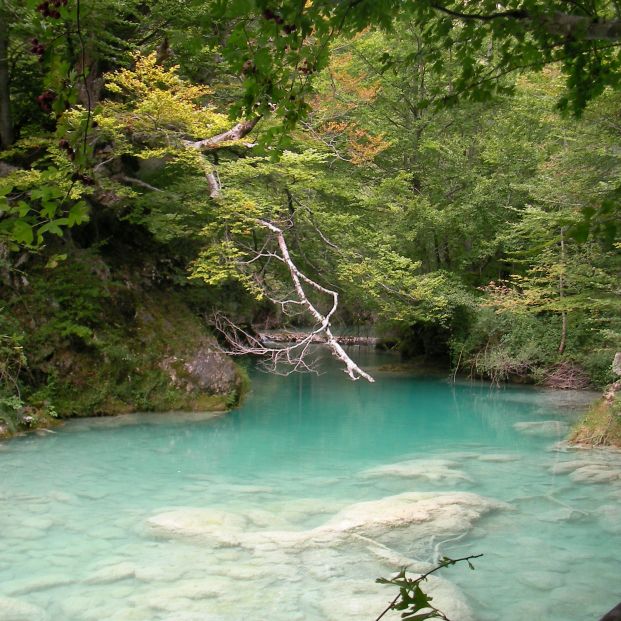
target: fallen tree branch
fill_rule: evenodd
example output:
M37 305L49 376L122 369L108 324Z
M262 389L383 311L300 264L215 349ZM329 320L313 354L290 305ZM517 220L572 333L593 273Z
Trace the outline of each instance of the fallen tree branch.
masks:
M333 355L345 365L345 371L352 380L363 378L370 382L374 382L373 378L354 363L335 338L330 328L330 321L338 306L338 293L322 286L299 271L290 256L288 248L282 229L267 220L258 220L259 224L275 234L281 255L289 271L298 298L301 303L318 323L319 327L315 330L314 334L323 333L326 337L326 342L332 351ZM332 297L333 303L329 312L325 316L313 305L306 295L302 284L302 280L317 291Z
M229 353L236 355L255 355L263 357L272 372L285 375L298 371L316 371L315 365L310 356L311 346L321 339L329 348L333 356L345 365L344 371L353 381L363 378L370 382L376 381L355 363L345 351L331 330L331 321L338 307L339 297L337 292L321 285L300 271L292 259L282 228L267 220L258 219L257 224L274 234L279 253L270 253L287 267L295 292L295 296L278 299L266 293L266 297L279 306L286 313L287 306L293 306L304 309L316 322L313 330L292 344L281 347L272 347L265 343L260 336L252 334L221 315L216 315L215 326L223 335L230 347ZM318 293L328 296L333 301L327 314L322 313L306 294L305 287L309 287ZM284 372L281 367L281 363L285 363L288 367ZM265 255L264 250L258 254ZM250 263L244 260L243 264Z

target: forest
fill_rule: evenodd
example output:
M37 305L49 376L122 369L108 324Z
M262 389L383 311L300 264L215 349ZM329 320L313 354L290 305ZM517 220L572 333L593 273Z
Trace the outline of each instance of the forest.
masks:
M433 362L457 375L568 388L603 387L615 379L610 363L621 345L619 201L621 176L619 62L614 3L593 3L562 13L565 5L511 2L502 15L487 1L469 16L466 3L340 1L162 0L3 0L0 12L0 378L0 415L5 433L68 416L152 410L218 408L236 404L246 384L243 371L231 365L220 378L211 377L222 356L213 334L234 353L260 353L296 369L312 367L306 343L284 353L265 348L255 335L258 328L304 328L336 343L332 331L374 333L407 358ZM345 369L353 379L367 375L354 365ZM205 378L192 374L201 364L212 367Z
M597 619L618 602L621 565L621 203L621 1L613 0L0 0L0 621L294 621L393 620L498 621ZM621 603L600 621L618 621Z

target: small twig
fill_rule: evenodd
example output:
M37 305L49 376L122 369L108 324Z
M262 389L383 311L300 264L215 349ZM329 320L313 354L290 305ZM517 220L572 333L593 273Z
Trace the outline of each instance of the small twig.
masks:
M416 579L410 581L411 585L410 590L414 588L427 579L431 575L440 569L462 562L466 562L471 565L470 560L483 557L483 554L478 554L456 559L445 559L438 564L435 568L421 575ZM401 590L397 595L380 614L374 621L379 621L391 610L395 607L402 595ZM440 614L442 619L449 621L446 615L433 606L428 605L429 608ZM405 569L402 572L404 575ZM386 581L389 583L392 581Z

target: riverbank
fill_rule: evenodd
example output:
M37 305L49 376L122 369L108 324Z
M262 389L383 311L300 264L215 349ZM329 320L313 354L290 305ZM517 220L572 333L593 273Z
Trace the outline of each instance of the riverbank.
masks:
M204 318L198 311L204 301L205 289L178 286L163 274L154 257L148 255L120 264L102 253L73 247L71 257L49 270L43 257L29 257L28 279L11 279L0 290L0 401L0 438L39 428L51 428L58 420L83 416L105 416L142 411L225 411L238 403L247 387L246 372L220 349Z
M621 380L608 387L601 399L591 407L584 418L575 426L570 439L570 443L581 446L590 447L598 447L607 446L621 448Z

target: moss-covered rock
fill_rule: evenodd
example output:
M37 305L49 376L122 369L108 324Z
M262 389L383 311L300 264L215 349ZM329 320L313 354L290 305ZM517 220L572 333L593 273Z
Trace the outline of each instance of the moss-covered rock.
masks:
M621 379L608 387L599 401L591 407L584 418L575 427L570 438L570 442L580 445L593 446L608 446L621 447Z
M21 430L49 424L56 417L110 415L140 411L186 410L199 411L226 410L237 403L246 385L245 375L229 357L220 351L205 322L186 302L188 288L160 282L145 276L149 269L143 265L110 267L97 251L74 249L67 261L50 269L42 259L29 266L29 280L18 289L5 289L0 314L12 319L10 338L5 345L7 352L15 350L20 356L6 372L21 388L19 398L9 390L0 391L0 433L7 435Z

